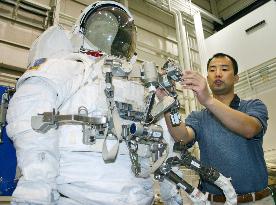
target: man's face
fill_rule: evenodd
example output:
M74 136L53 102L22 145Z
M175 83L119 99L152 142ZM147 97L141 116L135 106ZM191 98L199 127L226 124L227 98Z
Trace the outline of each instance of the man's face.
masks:
M239 81L237 80L239 79L238 75L234 75L234 70L233 65L231 61L228 57L218 57L211 60L208 69L208 74L207 78L209 86L214 95L222 95L232 93L230 92L234 93L234 84Z

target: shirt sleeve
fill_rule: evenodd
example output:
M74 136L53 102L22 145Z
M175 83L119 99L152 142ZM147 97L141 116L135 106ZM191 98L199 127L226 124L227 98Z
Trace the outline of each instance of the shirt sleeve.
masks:
M262 126L262 131L255 137L260 137L264 135L267 129L268 112L267 109L266 105L260 100L258 99L254 100L249 100L246 108L246 112L247 114L256 118L259 120Z
M191 112L185 120L185 122L186 126L187 126L193 129L193 130L195 134L195 139L186 145L189 147L191 147L195 142L199 140L202 127L201 129L200 117L200 113L202 112L192 111L194 112Z

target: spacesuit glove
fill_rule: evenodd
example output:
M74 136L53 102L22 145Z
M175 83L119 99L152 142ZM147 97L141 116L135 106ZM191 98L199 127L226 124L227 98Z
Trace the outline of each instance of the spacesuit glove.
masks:
M57 204L58 199L59 195L56 189L55 190L55 185L51 184L41 181L28 181L20 179L14 192L13 193L12 197L11 204L21 205L22 204L27 205L25 204L36 205L52 205Z

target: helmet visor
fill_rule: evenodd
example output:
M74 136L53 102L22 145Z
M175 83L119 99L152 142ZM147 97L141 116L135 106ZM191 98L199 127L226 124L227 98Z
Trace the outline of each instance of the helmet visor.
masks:
M136 30L133 19L121 8L113 5L106 5L97 9L92 13L90 15L87 19L84 26L84 35L89 42L100 50L108 54L120 57L126 57L127 59L131 58L135 51L136 45Z

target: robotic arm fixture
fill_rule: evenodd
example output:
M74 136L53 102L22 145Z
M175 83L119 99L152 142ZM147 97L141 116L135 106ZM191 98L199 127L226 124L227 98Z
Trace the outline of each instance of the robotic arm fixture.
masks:
M170 115L171 122L173 126L177 126L180 124L181 120L179 113L180 104L177 98L177 92L176 94L174 83L181 81L182 72L178 65L172 60L168 60L163 66L165 72L164 76L157 73L155 64L151 62L145 62L143 65L141 74L146 86L149 90L149 94L147 98L146 107L149 108L145 110L144 121L146 124L150 120L154 120L158 118L162 113L169 111ZM157 88L162 88L168 95L163 98L157 105L153 107L155 92Z
M153 164L151 168L152 173L164 162L167 157L168 153L168 146L163 137L163 130L161 126L153 124L164 112L170 111L172 123L176 126L180 124L180 117L178 113L179 105L177 98L176 92L173 91L174 87L173 81L177 81L177 82L181 80L181 72L178 66L176 66L174 62L169 59L163 66L166 71L166 75L161 75L157 72L155 64L151 62L144 62L144 63L141 69L141 77L144 82L145 87L148 89L148 94L145 101L146 106L142 115L138 123L134 123L127 127L123 128L125 135L123 137L127 143L129 148L130 157L132 162L132 169L135 175L139 176L141 169L138 158L137 151L139 144L146 144L150 145L152 157ZM166 91L168 95L161 101L155 105L155 92L158 87L162 88Z
M221 188L224 193L226 200L225 205L233 205L237 204L237 196L235 191L229 179L225 177L214 168L202 165L200 161L199 161L194 157L190 155L186 146L179 142L174 144L173 150L181 153L181 157L179 159L177 156L168 158L154 173L154 178L160 181L167 179L175 183L177 187L182 189L187 192L190 198L194 204L199 205L209 205L210 203L208 200L208 193L204 194L199 190L197 188L193 187L187 182L172 171L172 167L181 165L193 170L197 172L201 177L201 178L214 184Z

